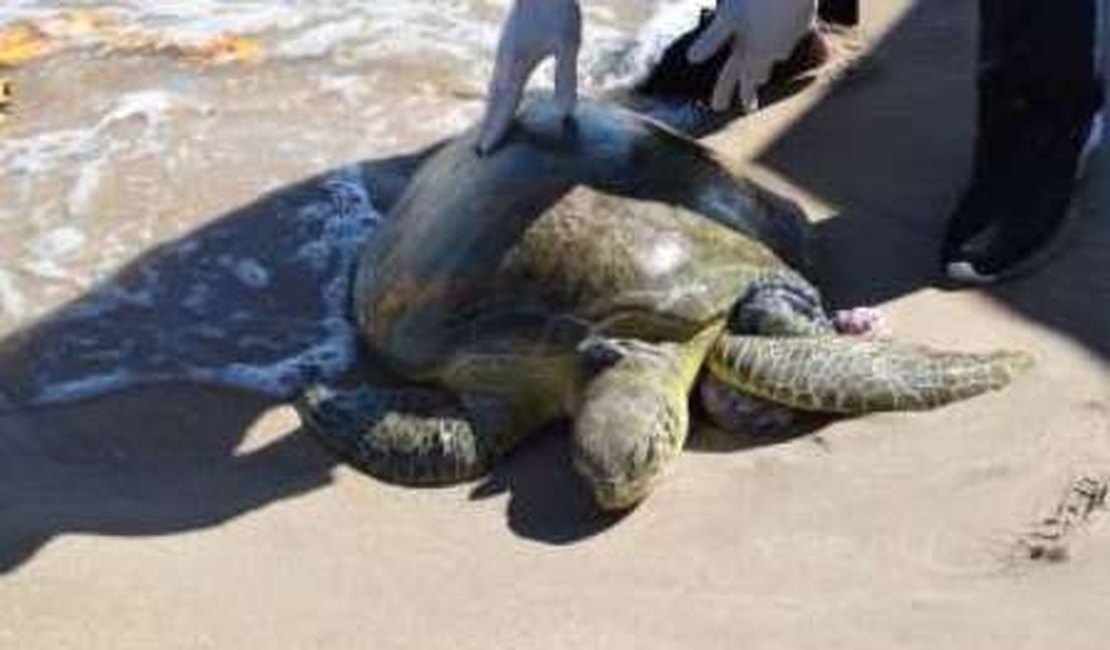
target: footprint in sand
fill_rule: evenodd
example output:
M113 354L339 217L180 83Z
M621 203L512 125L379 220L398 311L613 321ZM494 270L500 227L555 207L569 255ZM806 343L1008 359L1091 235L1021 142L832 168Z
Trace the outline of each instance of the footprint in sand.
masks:
M1055 563L1067 561L1071 556L1070 547L1076 536L1091 525L1095 519L1107 510L1110 487L1110 474L1094 476L1081 476L1073 480L1061 497L1052 513L1033 526L1031 530L1020 536L1018 541L1020 555L1033 561Z

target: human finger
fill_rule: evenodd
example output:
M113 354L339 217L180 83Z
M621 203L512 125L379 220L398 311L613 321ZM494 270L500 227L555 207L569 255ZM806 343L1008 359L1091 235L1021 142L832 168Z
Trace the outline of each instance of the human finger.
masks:
M737 92L743 78L744 66L744 59L742 51L738 44L733 44L733 51L719 75L715 86L711 104L713 110L719 112L728 110L737 96Z
M486 114L482 123L478 144L478 153L484 156L489 154L501 143L507 132L520 103L524 88L531 73L538 64L538 61L530 65L518 62L499 62L498 68L495 72L491 84Z
M690 47L687 52L687 57L690 63L697 64L703 63L716 54L734 35L734 31L729 23L718 17Z

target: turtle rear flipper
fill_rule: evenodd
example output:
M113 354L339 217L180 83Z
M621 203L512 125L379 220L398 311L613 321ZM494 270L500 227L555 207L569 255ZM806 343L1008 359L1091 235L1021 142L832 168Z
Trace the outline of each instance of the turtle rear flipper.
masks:
M488 472L491 463L506 450L507 413L496 398L474 398L466 406L446 392L421 388L388 388L365 386L345 391L318 386L307 390L294 404L306 429L327 447L364 472L387 482L417 486L446 485L475 479Z
M1027 354L1007 351L979 354L941 351L883 340L864 340L853 337L835 336L777 338L729 335L721 337L708 356L708 368L719 379L747 393L802 410L856 415L874 412L928 410L1004 387L1033 363Z

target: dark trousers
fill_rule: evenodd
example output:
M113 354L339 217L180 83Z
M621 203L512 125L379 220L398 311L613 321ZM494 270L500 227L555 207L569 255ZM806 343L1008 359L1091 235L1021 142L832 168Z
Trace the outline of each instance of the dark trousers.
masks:
M1077 73L1090 67L1097 30L1097 0L980 0L980 57L983 68L1013 67L1046 74ZM820 0L818 4L819 15L824 21L845 25L856 25L859 21L859 0Z
M1055 159L1070 173L1087 136L1087 123L1103 102L1103 83L1097 74L1095 56L1099 0L980 0L980 38L979 47L976 176L1013 176L1014 182L1022 182L1025 168L1041 170L1044 165L1030 164L1046 158Z
M857 25L859 21L859 0L821 0L818 4L819 15L821 19L827 22L841 25L852 26Z
M1098 22L1097 0L980 0L980 67L986 73L1049 78L1064 78L1086 80L1093 78L1093 54ZM835 24L856 25L860 21L859 0L819 0L818 8L821 19Z
M980 0L980 58L983 71L1014 76L1025 76L1073 81L1086 81L1094 76L1094 52L1098 18L1098 0Z

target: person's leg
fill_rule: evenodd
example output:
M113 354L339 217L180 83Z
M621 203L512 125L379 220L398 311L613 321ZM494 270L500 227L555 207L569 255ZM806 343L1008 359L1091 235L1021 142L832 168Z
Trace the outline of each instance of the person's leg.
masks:
M988 283L1029 271L1045 259L1047 250L1061 230L1070 211L1073 188L1086 156L1100 133L1103 91L1098 59L1099 0L980 0L980 58L978 81L977 143L972 179L949 224L943 248L943 268L949 279L962 283Z

